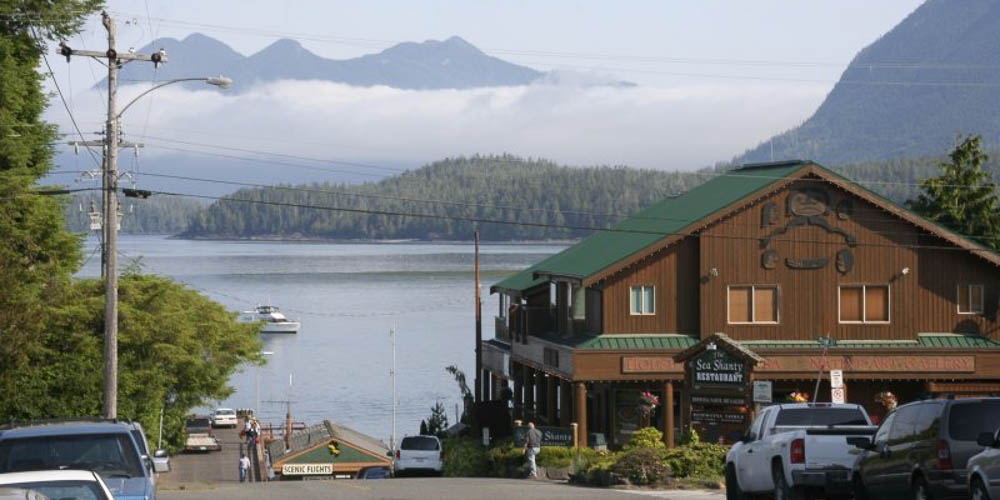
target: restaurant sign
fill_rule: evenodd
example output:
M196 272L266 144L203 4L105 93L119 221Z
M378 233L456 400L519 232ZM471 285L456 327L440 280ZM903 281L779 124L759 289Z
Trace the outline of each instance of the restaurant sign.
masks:
M536 429L540 430L542 434L541 444L544 446L572 446L573 442L572 430L570 428L543 426L537 426ZM514 441L517 446L523 446L528 428L523 426L514 428Z
M333 463L327 463L325 464L283 464L281 473L285 476L300 475L329 475L333 474Z
M744 386L745 380L744 363L722 349L708 349L698 356L692 364L695 385L705 384L729 386Z

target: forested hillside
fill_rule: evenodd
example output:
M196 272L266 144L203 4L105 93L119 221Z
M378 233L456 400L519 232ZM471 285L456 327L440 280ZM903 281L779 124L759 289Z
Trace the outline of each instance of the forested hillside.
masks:
M993 0L928 0L894 28L857 54L815 114L798 127L773 137L735 159L734 163L765 161L772 159L806 158L833 165L935 154L953 145L957 133L982 134L985 147L997 147L1000 134L1000 100L996 97L1000 78L1000 2Z
M144 234L175 234L185 231L190 218L207 207L207 203L194 199L169 196L154 196L146 199L121 198L122 219L121 228L123 233ZM79 194L74 196L67 205L65 214L67 229L73 232L89 232L89 213L94 206L97 211L101 211L101 200L99 194Z
M329 184L242 189L229 198L256 202L222 200L191 216L185 238L387 239L468 240L473 230L473 222L446 219L366 214L357 211L373 211L523 222L542 225L480 224L483 240L499 241L569 239L585 236L588 228L605 227L662 198L682 192L718 174L704 171L684 173L602 167L570 168L539 160L525 160L510 156L447 159L376 183L352 186ZM836 168L840 173L899 203L916 196L920 179L939 174L937 166L944 156L854 164ZM1000 173L999 152L993 151L987 168L996 176ZM547 226L575 226L576 229Z
M330 184L239 190L232 198L302 205L512 221L561 226L603 227L655 201L690 188L701 181L698 174L604 167L571 168L540 160L525 160L510 156L477 157L449 159L375 183L350 186ZM219 201L192 219L185 236L196 238L273 238L400 239L468 239L473 231L474 223L456 220L365 214L227 201ZM587 234L586 230L484 223L481 236L487 240L538 240L576 238Z

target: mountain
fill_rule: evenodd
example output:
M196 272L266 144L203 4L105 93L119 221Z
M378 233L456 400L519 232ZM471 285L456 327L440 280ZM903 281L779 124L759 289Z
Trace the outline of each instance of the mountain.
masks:
M981 134L987 147L997 147L1000 136L1000 32L1000 0L928 0L891 30L857 54L815 114L799 126L776 136L733 160L736 164L763 161L774 159L807 158L829 165L863 161L934 154L951 149L958 134Z
M234 80L236 90L247 90L257 83L286 79L299 80L324 80L358 86L384 85L404 89L462 89L482 87L525 85L543 76L542 72L489 56L460 37L454 36L443 41L430 40L420 43L400 43L378 53L345 60L325 59L311 52L295 40L281 39L250 56L244 56L218 40L197 33L180 40L162 37L139 49L139 53L152 53L162 48L167 52L168 62L155 69L149 64L130 64L123 67L120 73L122 84L132 81L166 80L194 76L226 75ZM96 85L103 88L107 84L105 79Z

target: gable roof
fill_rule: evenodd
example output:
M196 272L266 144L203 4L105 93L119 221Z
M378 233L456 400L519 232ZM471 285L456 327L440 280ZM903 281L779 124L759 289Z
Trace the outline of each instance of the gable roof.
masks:
M795 160L789 161L747 165L718 176L678 196L663 200L614 225L611 229L596 232L570 247L493 285L490 292L521 293L544 284L553 276L580 280L586 286L596 282L655 250L663 248L689 235L745 204L747 199L774 191L789 183L812 174L860 197L917 226L958 246L974 252L995 265L1000 265L1000 256L988 249L916 214L839 174L810 161Z

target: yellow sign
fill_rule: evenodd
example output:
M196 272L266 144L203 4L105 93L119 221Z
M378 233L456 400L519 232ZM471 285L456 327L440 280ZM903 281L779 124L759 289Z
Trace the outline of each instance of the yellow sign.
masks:
M288 476L295 475L329 475L333 474L333 463L327 464L284 464L282 467L282 475Z

